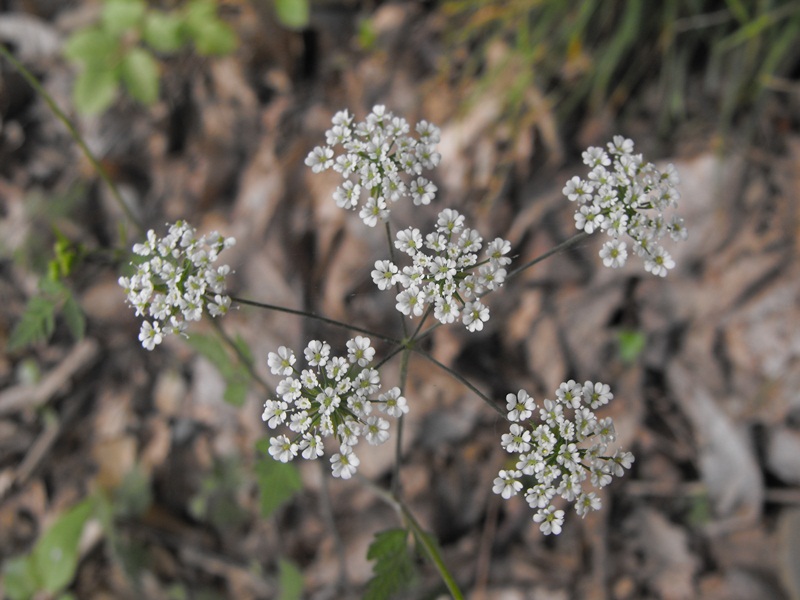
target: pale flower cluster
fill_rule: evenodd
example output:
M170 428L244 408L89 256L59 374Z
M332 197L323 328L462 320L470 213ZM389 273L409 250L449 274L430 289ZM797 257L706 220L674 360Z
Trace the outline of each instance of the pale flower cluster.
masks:
M387 221L391 204L404 197L410 197L415 205L428 205L434 197L438 188L422 173L437 166L441 157L435 148L440 139L440 129L426 121L421 121L415 125L416 138L410 134L410 125L405 119L395 116L382 105L376 105L362 122L354 123L354 118L346 109L337 113L332 120L332 126L326 133L326 145L313 148L304 162L316 173L331 168L341 174L345 181L336 190L333 197L339 207L354 210L359 207L362 195L368 196L358 213L366 225L374 227L379 221Z
M307 367L301 370L293 351L283 346L268 355L268 363L272 373L283 377L276 389L277 397L266 401L262 418L271 429L288 428L288 433L271 438L269 453L276 461L289 462L299 454L306 459L315 460L325 452L323 437L335 437L339 444L338 451L330 459L333 476L348 479L355 473L361 461L353 450L362 437L371 445L383 444L389 437L389 422L373 411L397 418L408 412L408 405L397 386L380 395L381 382L379 372L370 366L375 354L368 337L357 336L347 342L347 356L331 356L331 348L328 343L318 340L310 341L303 353Z
M616 450L612 456L606 456L608 446L616 437L613 423L610 418L598 419L594 411L614 398L607 384L589 381L582 384L570 380L561 384L554 400L546 399L540 407L525 390L506 395L510 431L502 436L501 444L506 451L517 456L514 468L501 470L494 482L493 491L507 499L519 493L527 486L524 495L527 502L536 512L533 517L544 534L560 534L565 512L554 505L554 497L559 496L569 503L574 503L576 512L583 517L590 512L601 508L601 500L595 492L584 489L588 481L594 488L601 488L609 484L614 476L622 476L625 469L629 469L634 460L632 453Z
M119 277L119 283L125 290L128 303L135 308L137 316L145 317L138 336L144 348L151 350L163 341L165 335L183 333L186 328L186 321L199 321L204 311L215 317L226 313L230 306L230 297L225 294L225 278L231 271L228 265L214 266L220 253L235 244L235 238L225 237L216 232L197 238L195 229L182 220L169 226L168 235L159 239L153 230L147 231L147 241L133 245L133 253L144 258L139 264L131 263L137 269L131 277Z
M574 216L576 228L590 234L596 231L604 231L611 239L603 244L600 255L606 267L621 268L628 259L628 245L622 238L630 238L632 252L644 260L646 271L663 278L676 264L661 242L667 235L675 241L686 240L687 234L683 220L675 216L668 216L667 212L676 208L680 195L677 189L679 178L673 165L668 165L663 173L652 163L645 162L641 154L633 154L633 141L617 135L607 145L607 151L599 147L590 147L582 154L583 162L591 169L586 180L574 175L565 185L563 192L568 199L579 204Z
M478 256L484 241L475 229L464 227L464 216L452 209L445 209L439 213L435 230L424 237L417 228L407 228L396 233L395 247L410 257L413 263L401 269L390 260L377 260L371 277L380 290L386 290L398 283L402 289L396 296L396 309L405 315L422 316L427 306L432 306L434 317L445 325L459 319L470 332L481 330L489 317L489 310L480 300L480 296L501 286L507 274L505 267L512 261L506 255L510 250L510 242L497 237L487 247L482 261Z

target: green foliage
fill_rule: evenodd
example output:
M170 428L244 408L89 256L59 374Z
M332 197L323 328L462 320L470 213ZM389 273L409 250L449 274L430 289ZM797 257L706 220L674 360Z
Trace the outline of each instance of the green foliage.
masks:
M635 330L622 330L617 333L618 352L620 359L626 364L631 364L635 362L641 354L646 345L646 337L643 331Z
M77 31L68 39L64 49L64 56L82 67L73 90L73 100L77 109L86 114L98 113L108 108L118 96L121 86L135 100L147 106L159 99L160 64L154 54L171 55L191 45L200 54L206 56L223 55L232 52L238 43L234 30L217 16L217 0L190 0L174 10L165 11L150 6L143 0L105 0L99 24Z
M496 94L500 89L504 118L524 127L547 117L551 110L566 122L590 110L618 110L627 104L632 92L646 82L659 92L655 97L662 130L687 115L689 102L700 91L721 102L721 126L731 120L736 112L752 108L772 86L779 90L781 79L790 77L800 63L800 4L789 0L773 0L749 3L731 0L721 4L715 0L669 0L652 4L639 0L616 3L601 3L584 0L557 2L502 0L450 0L441 5L449 26L446 37L452 49L445 67L447 77L461 82L472 94L473 101L487 93Z
M216 367L224 379L226 384L224 396L225 401L236 406L244 405L250 382L250 375L246 367L236 358L230 354L219 337L199 334L194 334L188 338L187 343ZM235 343L244 356L249 357L250 353L244 340L238 337Z
M74 339L78 340L82 339L85 332L85 316L77 301L71 291L62 281L49 278L41 278L39 286L39 292L29 300L19 321L13 329L7 344L8 351L14 351L36 343L49 341L55 329L56 315L60 312L63 319Z
M374 575L367 585L364 597L367 600L383 600L400 591L408 588L415 576L415 567L408 546L409 532L405 529L392 529L377 533L368 550L367 559L375 561L373 571Z
M261 500L261 513L263 517L268 517L283 504L289 500L296 492L302 489L302 482L299 471L292 463L282 463L273 459L269 454L269 438L262 438L256 445L259 456L255 464L255 472Z
M299 600L302 598L303 586L303 578L302 573L294 563L282 558L279 561L279 570L278 577L280 593L279 600Z
M6 593L11 600L27 600L34 597L38 592L43 591L55 594L63 590L74 578L78 562L78 545L83 528L94 509L94 500L86 499L73 507L60 517L37 542L30 554L7 561L3 568L3 574Z
M291 29L302 29L308 26L310 14L309 0L274 0L274 4L275 12L279 22L285 27Z

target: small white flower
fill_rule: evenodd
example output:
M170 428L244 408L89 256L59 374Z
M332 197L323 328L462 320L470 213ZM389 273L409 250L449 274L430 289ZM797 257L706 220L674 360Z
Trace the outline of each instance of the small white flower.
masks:
M561 533L564 517L564 510L556 510L554 506L551 505L546 508L539 509L539 511L533 517L534 522L540 523L540 530L546 535L554 534L557 535Z
M340 447L340 452L335 454L331 457L332 473L334 477L338 477L344 479L349 479L356 471L360 461L349 446L344 445Z
M293 352L285 346L279 346L278 353L270 352L268 355L268 365L273 374L287 376L292 375L294 371L293 366L296 361L296 358Z
M270 440L270 444L269 453L274 459L284 463L290 462L298 453L298 445L294 443L285 435L280 435Z
M327 169L333 165L333 150L329 147L317 146L310 152L305 160L305 164L310 167L314 173L318 173Z
M501 470L498 475L498 477L494 479L493 492L501 495L504 499L508 499L517 494L522 488L522 483L517 479L522 476L521 472L514 470Z

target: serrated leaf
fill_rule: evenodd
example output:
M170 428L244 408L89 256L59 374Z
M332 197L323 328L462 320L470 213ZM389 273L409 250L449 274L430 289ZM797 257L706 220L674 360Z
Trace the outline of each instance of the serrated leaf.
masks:
M119 48L119 39L99 28L92 28L78 31L68 38L63 51L65 57L73 61L82 63L88 67L97 68L102 65L106 66Z
M37 542L31 555L43 589L52 593L58 592L69 584L74 577L78 561L78 544L85 523L92 513L94 502L90 499L86 499L78 504L61 516Z
M47 341L53 333L55 326L55 312L57 305L57 300L42 296L35 296L29 300L19 322L15 325L8 342L8 350L13 351L34 343Z
M257 449L263 454L255 462L255 472L261 500L261 513L263 517L268 517L298 491L302 489L302 481L298 470L293 464L276 461L268 455L269 439L264 437L257 445Z
M10 600L30 600L41 587L41 583L38 578L34 566L33 562L29 556L23 556L7 560L3 566L2 570L5 593Z
M73 100L77 109L84 114L96 114L106 109L112 104L116 97L118 89L118 72L113 69L86 69L77 78L73 91Z
M166 53L170 53L178 51L184 43L183 26L183 20L176 14L163 12L154 10L149 12L146 17L143 33L143 39L149 46L158 52Z
M141 22L146 10L146 3L142 0L106 0L102 13L102 21L104 29L113 35L117 36L131 29L138 27Z
M300 29L304 28L308 25L310 13L308 0L275 0L275 10L278 21L285 27L292 29Z
M302 573L294 563L282 558L279 561L279 600L300 600L302 596L304 582Z
M367 558L375 561L372 579L368 582L364 597L367 600L383 600L400 591L409 587L415 576L414 564L408 549L408 532L404 529L392 529L375 534L374 540L368 549Z
M85 334L86 322L84 313L80 305L72 293L68 291L62 309L62 314L65 322L74 340L78 341L82 340Z
M121 64L121 76L130 95L135 99L145 104L151 104L158 99L159 83L159 68L158 64L150 52L142 48L132 48L124 57Z

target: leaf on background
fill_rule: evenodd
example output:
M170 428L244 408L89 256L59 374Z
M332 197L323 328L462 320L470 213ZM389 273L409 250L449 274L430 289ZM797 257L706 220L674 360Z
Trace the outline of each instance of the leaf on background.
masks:
M72 292L66 289L66 298L62 308L62 315L67 326L75 341L81 341L85 335L86 321L85 316L83 311Z
M65 44L63 52L64 56L70 60L82 63L89 67L93 67L97 69L102 66L108 66L109 60L117 51L119 46L119 41L107 32L97 27L79 31L72 35Z
M112 104L116 97L118 89L118 74L116 70L110 69L87 69L78 76L73 91L73 100L77 109L84 114L96 114L106 109Z
M623 330L618 332L617 337L619 357L626 364L633 364L641 354L646 345L646 336L642 331L634 330Z
M143 39L149 46L158 52L167 53L175 52L180 49L184 42L182 19L178 15L154 10L149 12L146 17L143 33Z
M106 0L103 8L102 17L103 28L110 33L117 36L125 32L130 29L136 28L140 23L145 14L146 6L144 0Z
M92 499L88 498L72 508L59 518L55 523L37 542L32 553L32 559L44 590L55 593L70 583L74 577L78 561L78 545L84 525L92 513L94 504Z
M189 4L186 10L186 17L185 22L187 30L192 39L199 54L208 56L226 54L234 50L237 44L237 38L235 32L225 23L216 17L216 4L211 0L195 0Z
M262 438L256 446L261 455L255 463L255 471L261 499L261 513L263 517L268 517L298 491L302 489L302 482L299 471L292 463L282 463L273 459L268 453L270 444L268 438Z
M34 596L41 586L35 570L33 562L30 556L24 556L7 560L3 566L2 570L5 592L10 600L28 600Z
M245 367L231 357L219 337L198 334L194 334L186 341L189 345L213 364L219 371L226 383L226 390L224 394L224 400L235 406L240 406L244 404L250 381L250 377ZM235 343L242 351L245 356L252 356L244 341L239 337Z
M16 325L9 339L7 349L13 351L31 344L48 340L54 331L55 325L55 312L57 305L57 301L43 296L35 296L29 300L19 322Z
M404 529L393 529L376 533L374 540L368 549L367 558L375 561L373 568L374 575L368 583L364 597L368 600L382 600L388 598L393 594L408 587L415 575L415 571L411 556L408 550L408 532Z
M302 596L304 582L302 573L294 563L288 560L281 558L279 561L279 600L300 600Z
M308 25L310 13L308 0L275 0L275 10L278 21L285 27L292 29L300 29L304 28Z
M133 98L145 104L152 104L158 99L159 83L159 68L158 64L150 52L142 48L132 48L125 56L121 64L121 75L128 91Z

